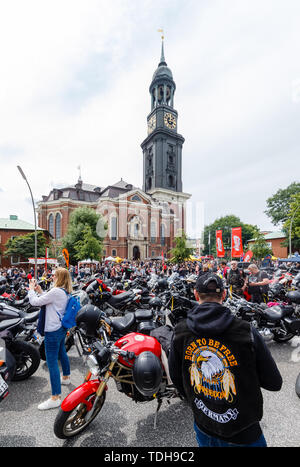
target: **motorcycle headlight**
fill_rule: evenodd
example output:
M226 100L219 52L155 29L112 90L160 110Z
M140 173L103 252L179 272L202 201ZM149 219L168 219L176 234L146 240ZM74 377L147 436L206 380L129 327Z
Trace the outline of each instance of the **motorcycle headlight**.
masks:
M88 355L86 359L86 363L89 368L89 369L93 375L97 375L99 372L99 370L97 360L94 355Z

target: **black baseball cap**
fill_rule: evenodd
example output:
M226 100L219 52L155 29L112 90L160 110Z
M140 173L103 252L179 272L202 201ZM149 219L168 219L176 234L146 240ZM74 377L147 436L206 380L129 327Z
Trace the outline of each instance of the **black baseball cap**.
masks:
M196 289L198 293L219 293L223 291L224 289L224 284L222 279L216 274L209 272L208 273L200 275L197 280L195 285L195 289Z

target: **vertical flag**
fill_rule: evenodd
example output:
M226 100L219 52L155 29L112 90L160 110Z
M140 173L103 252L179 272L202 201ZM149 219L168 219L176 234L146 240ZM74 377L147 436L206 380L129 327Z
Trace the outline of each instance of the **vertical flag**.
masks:
M216 233L216 243L217 257L223 257L225 256L225 252L222 237L222 230L217 230Z
M251 259L253 255L253 253L250 249L245 255L243 261L246 262L250 262Z
M63 254L66 263L67 269L69 266L69 253L67 249L63 249L62 252L62 256Z
M232 228L231 243L231 253L233 258L238 258L242 256L243 254L242 235L242 228L240 227L235 227L237 228Z
M162 263L164 266L164 254L163 249L161 253L162 259Z

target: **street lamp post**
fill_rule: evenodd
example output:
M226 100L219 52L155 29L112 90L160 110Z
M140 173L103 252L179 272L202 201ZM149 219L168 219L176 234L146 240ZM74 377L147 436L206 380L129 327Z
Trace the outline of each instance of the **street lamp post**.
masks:
M291 219L289 231L289 254L291 257L292 251L291 242L291 238L292 226L295 215L298 210L299 210L300 206L299 204L298 206L294 212Z
M36 213L35 208L34 201L31 188L25 175L21 167L19 166L17 166L18 169L23 178L26 182L28 186L30 192L32 203L34 214L35 235L35 268L34 275L35 281L37 278L37 228Z

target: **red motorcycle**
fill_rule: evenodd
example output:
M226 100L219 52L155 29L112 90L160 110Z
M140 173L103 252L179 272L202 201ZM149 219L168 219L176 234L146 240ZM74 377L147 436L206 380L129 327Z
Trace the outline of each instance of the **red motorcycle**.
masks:
M105 402L108 381L111 377L115 380L118 391L126 395L136 402L144 402L156 399L158 403L155 419L155 425L158 411L164 398L169 399L180 396L168 377L166 355L163 351L160 343L154 337L134 332L126 335L115 342L109 341L110 327L106 320L101 320L101 338L92 344L92 350L85 360L89 368L82 384L70 393L63 401L55 420L54 427L54 434L61 439L68 439L82 432L95 418L101 410Z

